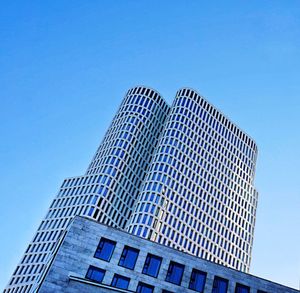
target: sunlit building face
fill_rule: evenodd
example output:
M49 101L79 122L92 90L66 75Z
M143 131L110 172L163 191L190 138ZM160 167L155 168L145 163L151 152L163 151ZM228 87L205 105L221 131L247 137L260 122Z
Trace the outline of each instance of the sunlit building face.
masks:
M122 229L134 234L215 262L247 272L250 266L257 200L257 193L253 185L257 153L257 149L253 140L193 90L184 88L178 91L171 107L155 90L143 87L135 87L128 91L86 172L84 175L65 179L12 277L5 292L12 290L22 290L27 293L37 280L68 225L75 215L81 215L105 224Z

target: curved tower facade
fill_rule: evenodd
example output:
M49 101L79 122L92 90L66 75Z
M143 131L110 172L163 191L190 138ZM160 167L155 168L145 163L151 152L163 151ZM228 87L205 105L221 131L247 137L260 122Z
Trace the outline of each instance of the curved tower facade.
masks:
M257 193L253 187L257 149L253 140L232 123L221 113L193 90L184 88L179 90L174 101L162 135L156 148L138 199L128 228L129 232L224 265L243 271L248 272L250 264L257 200Z
M151 159L152 153L157 143L159 134L163 128L165 120L169 111L169 107L160 95L152 89L144 87L135 87L128 91L117 112L85 175L65 179L57 195L53 201L45 217L42 221L33 239L29 245L21 261L14 272L5 292L29 292L39 276L52 253L59 238L75 215L82 215L115 227L124 228L130 216L142 182Z
M134 87L128 91L87 170L84 175L65 179L19 264L14 272L5 292L27 292L34 291L33 284L37 284L46 264L52 257L57 244L63 236L65 230L75 215L81 215L111 226L126 230L134 234L236 269L247 272L250 264L257 200L257 193L254 187L254 178L257 149L254 141L193 90L186 88L179 90L171 107L164 100L158 93L148 87Z
M97 192L97 197L94 201L95 205L90 209L90 215L95 219L103 223L116 227L124 228L132 212L133 207L143 181L152 156L153 151L157 144L159 134L163 129L166 118L169 111L169 107L159 94L148 88L138 87L130 90L123 101L105 136L96 153L87 171L86 176L97 174L97 181L99 185Z

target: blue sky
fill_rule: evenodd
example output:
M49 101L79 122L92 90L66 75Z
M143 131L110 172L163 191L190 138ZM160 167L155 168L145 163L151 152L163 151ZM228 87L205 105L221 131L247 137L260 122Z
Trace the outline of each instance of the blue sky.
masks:
M259 201L251 273L278 282L294 287L299 287L300 269L300 171L300 113L300 4L299 0L281 1L111 1L61 1L2 1L0 11L0 176L1 189L0 214L0 289L5 286L64 178L84 173L125 93L129 87L140 84L156 88L170 103L178 88L185 86L194 88L255 139L259 148L259 155L256 176L256 185L259 191Z

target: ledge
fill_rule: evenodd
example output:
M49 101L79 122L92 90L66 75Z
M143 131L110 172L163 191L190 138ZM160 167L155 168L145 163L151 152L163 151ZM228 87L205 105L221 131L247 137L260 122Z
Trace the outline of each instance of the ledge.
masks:
M100 283L95 282L91 280L84 278L74 273L69 273L68 276L69 280L75 281L86 284L101 288L105 288L111 290L115 292L134 292L134 291L123 289L118 288L108 285Z

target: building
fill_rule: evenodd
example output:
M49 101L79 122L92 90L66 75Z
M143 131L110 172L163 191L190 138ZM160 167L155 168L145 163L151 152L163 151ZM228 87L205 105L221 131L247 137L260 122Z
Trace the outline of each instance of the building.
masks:
M202 97L193 90L185 88L178 91L172 105L168 105L160 95L152 89L143 87L135 87L128 91L93 159L84 175L65 179L59 191L15 271L4 292L29 292L39 275L43 273L47 259L54 249L57 242L75 215L81 215L145 238L236 269L247 272L250 265L257 200L257 193L254 187L254 178L257 149L255 142Z
M257 148L253 140L232 123L221 113L193 90L189 89L181 89L177 93L158 143L156 148L128 227L129 232L190 253L197 256L247 272L250 266L257 201L257 194L253 184L257 154Z
M41 293L56 292L70 292L75 293L88 292L92 293L103 292L116 292L163 293L180 292L228 293L295 293L300 291L251 275L191 255L146 239L135 236L119 229L113 228L85 218L76 216L72 223L55 249L48 263L47 268L41 276L35 290Z
M52 251L59 236L65 229L74 215L84 215L115 227L125 228L127 221L130 217L142 181L145 176L153 151L156 146L159 134L162 130L168 113L169 107L158 93L148 88L137 87L128 91L93 159L84 175L65 179L57 195L54 199L45 217L42 221L33 239L26 250L7 287L7 292L29 291L36 278L42 271L48 254Z

